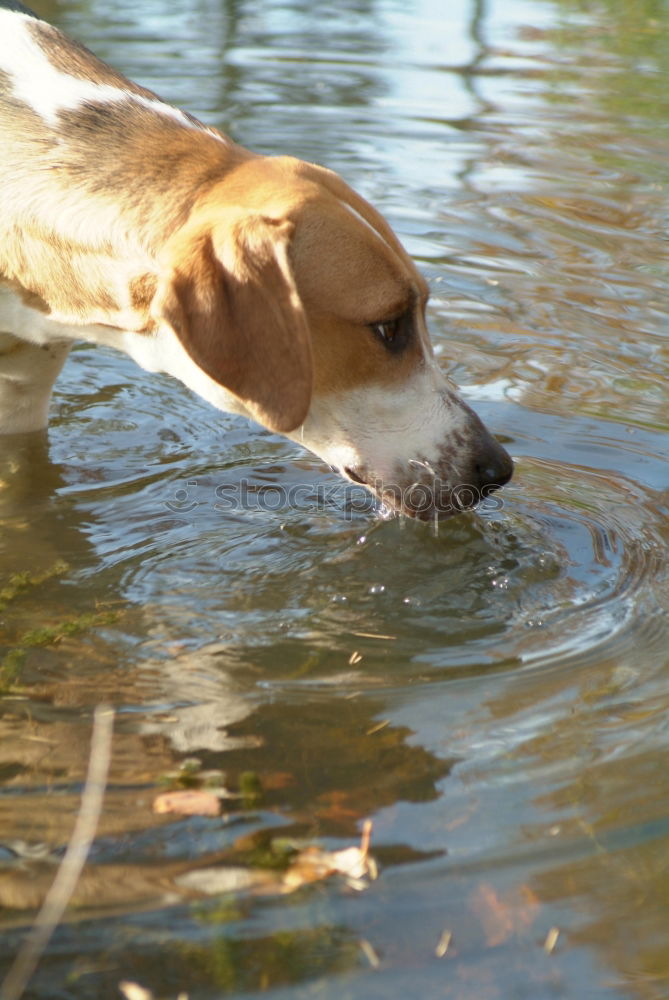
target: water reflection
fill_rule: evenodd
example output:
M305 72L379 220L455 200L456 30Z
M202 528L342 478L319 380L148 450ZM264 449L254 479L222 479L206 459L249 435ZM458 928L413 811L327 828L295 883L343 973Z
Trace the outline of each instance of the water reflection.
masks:
M67 481L67 470L63 464L51 461L46 432L4 437L0 457L0 556L3 578L26 571L39 575L65 558L78 561L91 553L85 537L71 518L67 505L58 503L58 493Z

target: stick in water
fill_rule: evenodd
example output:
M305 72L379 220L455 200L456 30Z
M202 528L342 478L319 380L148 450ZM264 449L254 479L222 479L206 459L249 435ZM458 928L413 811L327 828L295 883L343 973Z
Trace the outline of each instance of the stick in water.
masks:
M96 707L94 714L89 763L79 811L71 837L54 881L47 894L30 933L20 948L0 991L0 1000L19 1000L23 993L38 963L72 896L94 839L103 803L110 761L114 713L113 707L102 705Z

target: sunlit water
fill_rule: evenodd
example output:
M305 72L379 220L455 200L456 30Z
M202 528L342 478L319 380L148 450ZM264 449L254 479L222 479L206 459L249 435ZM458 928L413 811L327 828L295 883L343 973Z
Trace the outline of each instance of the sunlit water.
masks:
M91 708L105 698L119 707L114 764L103 823L73 921L60 928L34 982L38 997L113 997L120 979L136 979L162 995L369 998L602 998L669 997L667 934L669 627L667 252L669 132L669 14L653 4L492 3L383 0L322 7L303 3L36 3L37 8L126 72L260 152L290 152L334 167L386 214L432 284L430 324L441 362L517 460L516 479L481 510L438 527L382 517L300 447L209 408L167 378L147 375L111 352L82 346L74 352L59 383L48 442L19 438L2 444L0 580L15 572L45 573L62 560L70 567L15 596L0 614L6 652L24 654L20 689L4 698L0 755L0 904L7 906L0 952L5 967L23 936L68 836L86 765ZM196 864L243 864L250 837L266 846L274 832L342 848L355 841L368 815L381 877L360 895L333 880L288 897L222 896L191 900L174 886ZM237 787L243 771L256 771L266 792L254 806L233 801L229 820L164 820L150 813L158 782L181 758L194 755ZM65 636L63 624L112 611L116 617ZM54 628L58 641L32 647L25 633L42 625ZM445 930L453 943L440 959L434 949Z

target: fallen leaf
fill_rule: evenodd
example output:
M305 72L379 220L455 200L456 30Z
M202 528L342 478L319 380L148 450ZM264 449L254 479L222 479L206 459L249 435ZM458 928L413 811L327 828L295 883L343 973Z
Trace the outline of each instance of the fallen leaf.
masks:
M512 935L530 926L536 918L540 906L538 898L528 886L524 885L500 897L489 883L482 883L470 898L470 907L482 923L487 947L496 947L502 944Z
M368 887L369 881L378 878L378 868L376 862L369 852L372 824L370 820L366 820L363 827L360 847L352 847L332 852L321 849L315 846L310 846L300 851L283 876L283 891L287 893L292 892L311 882L322 880L336 874L343 876L350 887L359 891Z
M218 816L221 812L221 801L220 796L211 791L192 789L185 789L160 794L154 799L153 808L154 813L174 813L187 816L197 815L202 816Z
M484 883L479 886L471 901L472 909L482 923L488 947L496 947L503 943L513 933L513 918L508 908L500 899L492 886Z
M255 868L236 866L222 866L199 869L179 875L174 881L179 887L207 895L247 891L263 895L275 895L291 893L311 883L322 881L334 875L342 876L349 887L358 890L366 889L371 881L378 877L378 868L369 851L372 822L368 820L364 822L360 845L336 851L328 851L314 845L304 847L296 853L289 867L283 871L271 868ZM127 1000L143 1000L139 997Z
M323 880L336 872L331 853L314 846L310 846L300 851L290 866L283 875L283 892L288 893L295 891L303 886L312 882Z

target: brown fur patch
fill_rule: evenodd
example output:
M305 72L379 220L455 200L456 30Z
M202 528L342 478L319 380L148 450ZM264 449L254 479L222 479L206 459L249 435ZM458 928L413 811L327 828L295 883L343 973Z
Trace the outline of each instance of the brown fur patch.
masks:
M206 374L238 397L259 421L273 430L292 431L304 421L311 401L312 381L312 360L309 331L288 262L287 246L292 230L291 223L244 217L233 211L232 217L214 227L194 225L176 237L166 254L165 271L153 307L155 318L169 323L190 356Z

